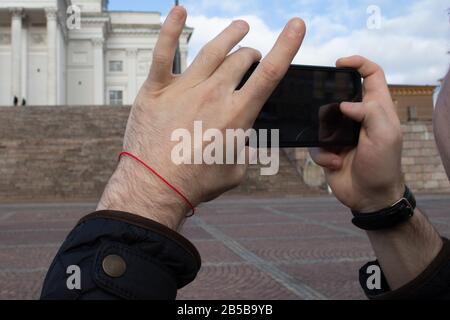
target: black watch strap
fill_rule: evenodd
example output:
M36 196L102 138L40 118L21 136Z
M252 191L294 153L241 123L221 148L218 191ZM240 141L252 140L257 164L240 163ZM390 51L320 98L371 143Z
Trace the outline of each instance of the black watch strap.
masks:
M359 228L366 230L379 230L392 228L408 220L413 216L416 205L416 202L414 196L407 186L405 188L405 192L402 198L390 207L384 209L376 212L368 213L360 213L352 210L354 217L351 222Z

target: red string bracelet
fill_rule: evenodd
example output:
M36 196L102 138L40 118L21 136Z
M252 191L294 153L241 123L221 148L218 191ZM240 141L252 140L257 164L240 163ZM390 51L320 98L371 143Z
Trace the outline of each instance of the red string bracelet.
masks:
M190 215L186 216L188 218L194 216L195 212L195 208L186 196L185 196L175 187L159 174L151 167L134 155L128 152L121 152L119 155L119 161L123 156L127 156L133 159L142 165L147 169L150 171L166 184L166 185L179 195L189 206L192 210L192 212Z

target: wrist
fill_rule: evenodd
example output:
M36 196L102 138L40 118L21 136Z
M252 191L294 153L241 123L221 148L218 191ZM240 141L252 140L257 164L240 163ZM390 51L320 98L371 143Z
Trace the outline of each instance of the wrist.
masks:
M374 191L370 194L364 197L358 203L351 207L351 210L362 214L374 212L382 210L391 206L395 203L402 198L405 192L405 187L406 187L404 183L399 183L379 191Z
M123 157L114 173L108 183L98 205L97 210L114 210L132 213L157 222L162 224L173 230L177 230L191 209L186 202L175 193L156 176L130 158Z
M443 243L442 239L439 234L430 223L427 218L420 210L416 208L415 213L410 220L392 229L369 231L367 233L373 248L385 274L391 289L395 290L410 282L422 273L436 257L442 249Z

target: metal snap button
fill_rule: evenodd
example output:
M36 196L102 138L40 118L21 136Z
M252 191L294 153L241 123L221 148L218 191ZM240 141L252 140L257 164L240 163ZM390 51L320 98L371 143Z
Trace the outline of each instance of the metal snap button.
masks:
M125 262L123 258L121 256L115 255L108 255L103 259L102 264L103 271L109 276L113 278L117 278L122 276L125 272L127 267Z

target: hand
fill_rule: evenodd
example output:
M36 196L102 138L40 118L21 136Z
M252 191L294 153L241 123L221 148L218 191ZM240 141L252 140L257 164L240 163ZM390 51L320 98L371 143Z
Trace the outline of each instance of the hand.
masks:
M351 209L365 213L379 210L392 205L402 197L404 190L404 184L401 166L402 134L400 123L388 89L383 70L376 64L362 57L355 56L341 59L336 62L337 67L348 67L358 69L364 79L364 97L362 103L342 103L340 107L342 112L351 119L362 123L358 146L351 150L336 150L312 149L310 151L313 160L325 170L327 181L338 200Z
M441 158L444 167L449 178L450 179L450 109L450 71L449 71L443 81L441 87L439 95L437 100L435 109L433 115L433 125L436 142Z
M171 141L171 136L175 129L185 128L193 134L193 122L199 120L203 121L203 131L212 128L220 130L241 128L245 130L251 128L260 110L288 69L291 62L298 51L305 34L305 26L303 21L297 18L291 20L281 34L272 50L262 62L242 89L236 92L236 88L252 64L261 59L261 54L252 48L242 48L232 54L228 54L245 36L250 29L245 21L235 21L202 49L191 65L182 76L172 75L172 66L178 39L184 27L187 15L184 8L177 6L170 13L162 26L159 38L155 48L150 73L139 93L132 108L124 140L124 150L137 155L175 186L195 205L212 199L241 183L245 175L246 165L175 165L171 159L172 148L179 143ZM123 158L110 181L100 202L99 209L112 209L130 212L148 217L176 229L190 209L173 191L131 159Z

